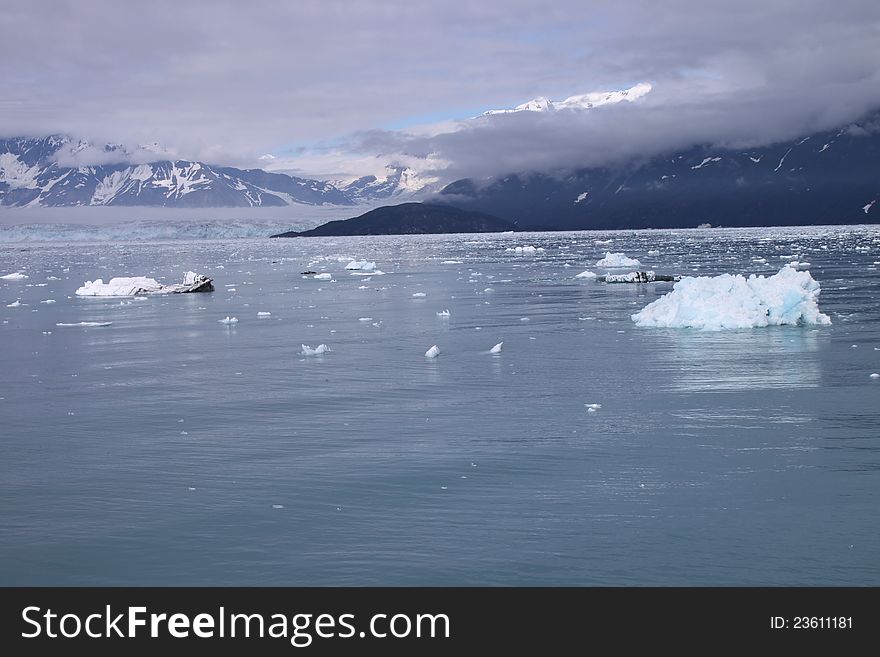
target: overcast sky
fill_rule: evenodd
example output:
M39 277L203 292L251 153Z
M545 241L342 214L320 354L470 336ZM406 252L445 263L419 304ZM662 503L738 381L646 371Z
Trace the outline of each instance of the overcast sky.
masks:
M0 135L59 133L131 145L158 142L172 155L220 163L297 170L305 174L348 175L378 170L388 162L404 163L445 178L608 162L700 141L742 144L761 143L852 120L880 104L880 3L875 0L772 0L724 2L673 0L585 0L465 2L425 1L163 1L150 2L6 0L0 13ZM488 109L514 106L537 96L561 99L574 94L627 88L638 82L651 82L654 90L639 102L581 112L503 116L461 121ZM257 160L267 152L277 160Z

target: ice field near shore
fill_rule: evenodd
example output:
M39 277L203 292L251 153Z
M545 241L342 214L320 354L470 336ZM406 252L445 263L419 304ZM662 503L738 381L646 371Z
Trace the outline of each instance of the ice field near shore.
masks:
M880 265L880 227L842 227L673 230L280 239L109 240L0 243L0 436L0 585L41 585L880 585ZM176 283L187 270L212 277L215 292L140 296L80 296L77 289L121 293L133 280ZM637 270L684 277L677 282L605 283L598 278Z

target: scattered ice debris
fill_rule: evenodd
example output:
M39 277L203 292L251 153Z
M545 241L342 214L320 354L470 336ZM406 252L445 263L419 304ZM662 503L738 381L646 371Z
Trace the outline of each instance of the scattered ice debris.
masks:
M614 253L610 252L606 252L605 257L597 261L596 265L600 267L616 268L637 267L641 265L639 260L627 257L624 253L620 252Z
M235 324L239 321L236 317L232 317L228 316L224 318L217 320L220 323L228 325Z
M16 273L11 273L1 276L0 275L0 279L5 280L24 280L30 278L22 272L14 272Z
M347 270L352 270L369 272L373 272L376 268L376 263L364 260L358 261L353 260L347 264L345 268Z
M425 357L431 359L435 358L441 354L440 350L438 346L434 345L425 352Z
M370 322L374 319L371 317L361 317L357 319L359 320L357 321L364 322Z
M16 301L9 304L8 303L6 307L10 308L19 307L23 304L19 301L21 300L16 300Z
M597 278L597 274L591 271L583 271L574 277L577 278L593 280Z
M103 327L110 326L113 322L97 322L81 321L83 322L69 323L56 323L56 326L61 327Z
M271 317L271 312L262 311L258 311L260 312L257 312L257 317L260 318L267 318Z
M675 284L673 290L630 317L637 325L648 327L689 327L707 330L739 329L777 325L826 325L831 323L830 318L818 310L820 284L807 272L785 267L771 277L750 275L748 279L741 275L724 274L713 277L685 277Z
M196 292L209 292L214 290L211 278L189 271L184 274L182 284L164 285L159 283L154 279L146 277L116 277L111 279L105 284L101 278L94 281L86 281L84 285L76 290L75 295L80 296L132 296L148 294L166 294Z
M322 355L331 351L327 345L323 343L314 348L304 344L301 345L302 350L300 355L309 356Z
M502 349L503 341L502 341L493 346L489 351L490 354L498 354L502 353Z
M586 407L587 411L592 413L597 411L601 409L602 405L598 403L588 403L583 405Z
M529 245L524 246L520 246L507 248L504 250L507 252L513 252L517 254L535 254L533 253L544 251L544 248L540 247L536 247Z
M321 274L316 274L312 277L316 280L328 280L328 281L332 279L332 275L329 273L319 273Z
M435 314L439 317L450 317L450 310L446 309L438 312Z
M412 297L417 298L423 298L427 296L426 293L422 292L417 292L412 294Z

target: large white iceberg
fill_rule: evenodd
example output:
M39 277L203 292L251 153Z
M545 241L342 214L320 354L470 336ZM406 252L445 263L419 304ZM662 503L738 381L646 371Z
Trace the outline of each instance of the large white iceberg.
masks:
M371 272L376 269L376 263L374 262L363 260L359 261L353 260L347 264L345 268L347 270L351 270Z
M164 285L152 278L144 277L114 277L105 284L101 278L91 281L86 281L83 286L77 289L75 293L78 296L101 296L120 297L150 294L168 294L188 292L203 292L214 291L211 279L203 275L189 271L185 273L181 284Z
M639 260L627 257L624 253L620 252L614 253L610 252L606 252L605 257L597 261L596 265L600 267L615 268L637 267L641 265Z
M830 318L819 311L818 302L821 285L807 272L785 267L776 274L769 277L752 275L747 278L741 275L724 274L713 277L685 277L675 284L672 291L653 302L631 317L638 326L651 327L686 327L708 330L740 329L776 325L823 325L832 323Z

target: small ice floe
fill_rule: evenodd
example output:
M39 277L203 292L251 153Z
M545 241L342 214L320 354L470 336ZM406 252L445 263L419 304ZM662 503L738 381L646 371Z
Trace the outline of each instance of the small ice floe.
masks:
M583 271L575 276L575 278L593 280L597 278L597 274L591 271Z
M426 293L422 292L417 292L412 294L412 297L417 298L423 298L427 296Z
M348 270L372 272L376 269L376 263L364 260L359 261L353 260L346 265L345 269Z
M439 317L447 318L450 317L450 310L446 309L438 312L435 314Z
M441 261L441 264L463 264L463 262L459 260L445 260Z
M614 253L607 251L604 257L596 262L596 266L611 268L637 267L641 265L639 260L627 257L624 253L620 252Z
M489 293L494 292L494 289L490 287L488 287L483 290L484 293Z
M276 509L276 510L285 508L284 507L284 505L278 504L272 504L272 509Z
M230 325L238 323L239 320L235 317L234 316L232 317L228 316L224 318L217 320L220 324Z
M53 299L45 299L47 300L43 300L39 303L46 304L53 304L57 302Z
M753 257L752 262L759 264L767 264L768 261L764 258L754 258Z
M19 307L23 304L19 301L21 300L16 300L16 301L9 304L8 303L6 307L11 308Z
M257 313L257 317L260 318L267 318L271 317L271 312L261 311Z
M306 356L311 356L322 355L331 351L327 345L323 343L314 348L304 344L301 345L301 350L300 354Z
M30 278L22 272L15 272L4 275L0 276L0 279L5 280L24 280Z
M81 321L83 322L69 323L56 323L56 326L61 327L103 327L110 326L113 322L95 322Z
M647 253L647 255L652 256L658 256L660 255L660 251L658 250L648 250Z
M329 273L318 273L320 274L314 274L313 279L318 280L326 280L328 281L332 279L332 275Z
M146 277L116 277L111 279L105 284L101 278L94 281L86 281L84 285L76 290L75 295L80 296L133 296L151 294L167 294L197 292L210 292L214 290L212 280L206 276L189 271L184 274L182 283L178 284L166 285L159 283L155 279Z
M880 373L873 373L869 375L869 378L874 379L880 379Z
M521 321L525 322L530 321L530 318L528 317L521 317L520 320Z
M508 252L513 252L518 255L527 254L533 254L540 251L544 251L544 249L540 247L535 247L530 245L521 246L513 247L504 250Z
M502 341L493 346L489 351L490 354L498 354L502 353L502 349L503 341Z
M598 403L587 403L589 404L584 404L588 412L594 413L601 409L602 405Z
M713 277L685 277L675 284L673 290L630 317L638 326L679 328L686 327L708 330L740 329L781 325L829 325L831 318L820 312L818 305L820 286L809 273L784 266L778 273L770 277L751 275L747 278L741 275L724 274Z
M361 317L357 319L360 322L370 322L374 319L371 317Z
M441 354L440 350L438 346L434 345L425 352L425 357L431 359L435 358Z
M55 276L49 276L45 279L48 280L60 280L60 278Z

